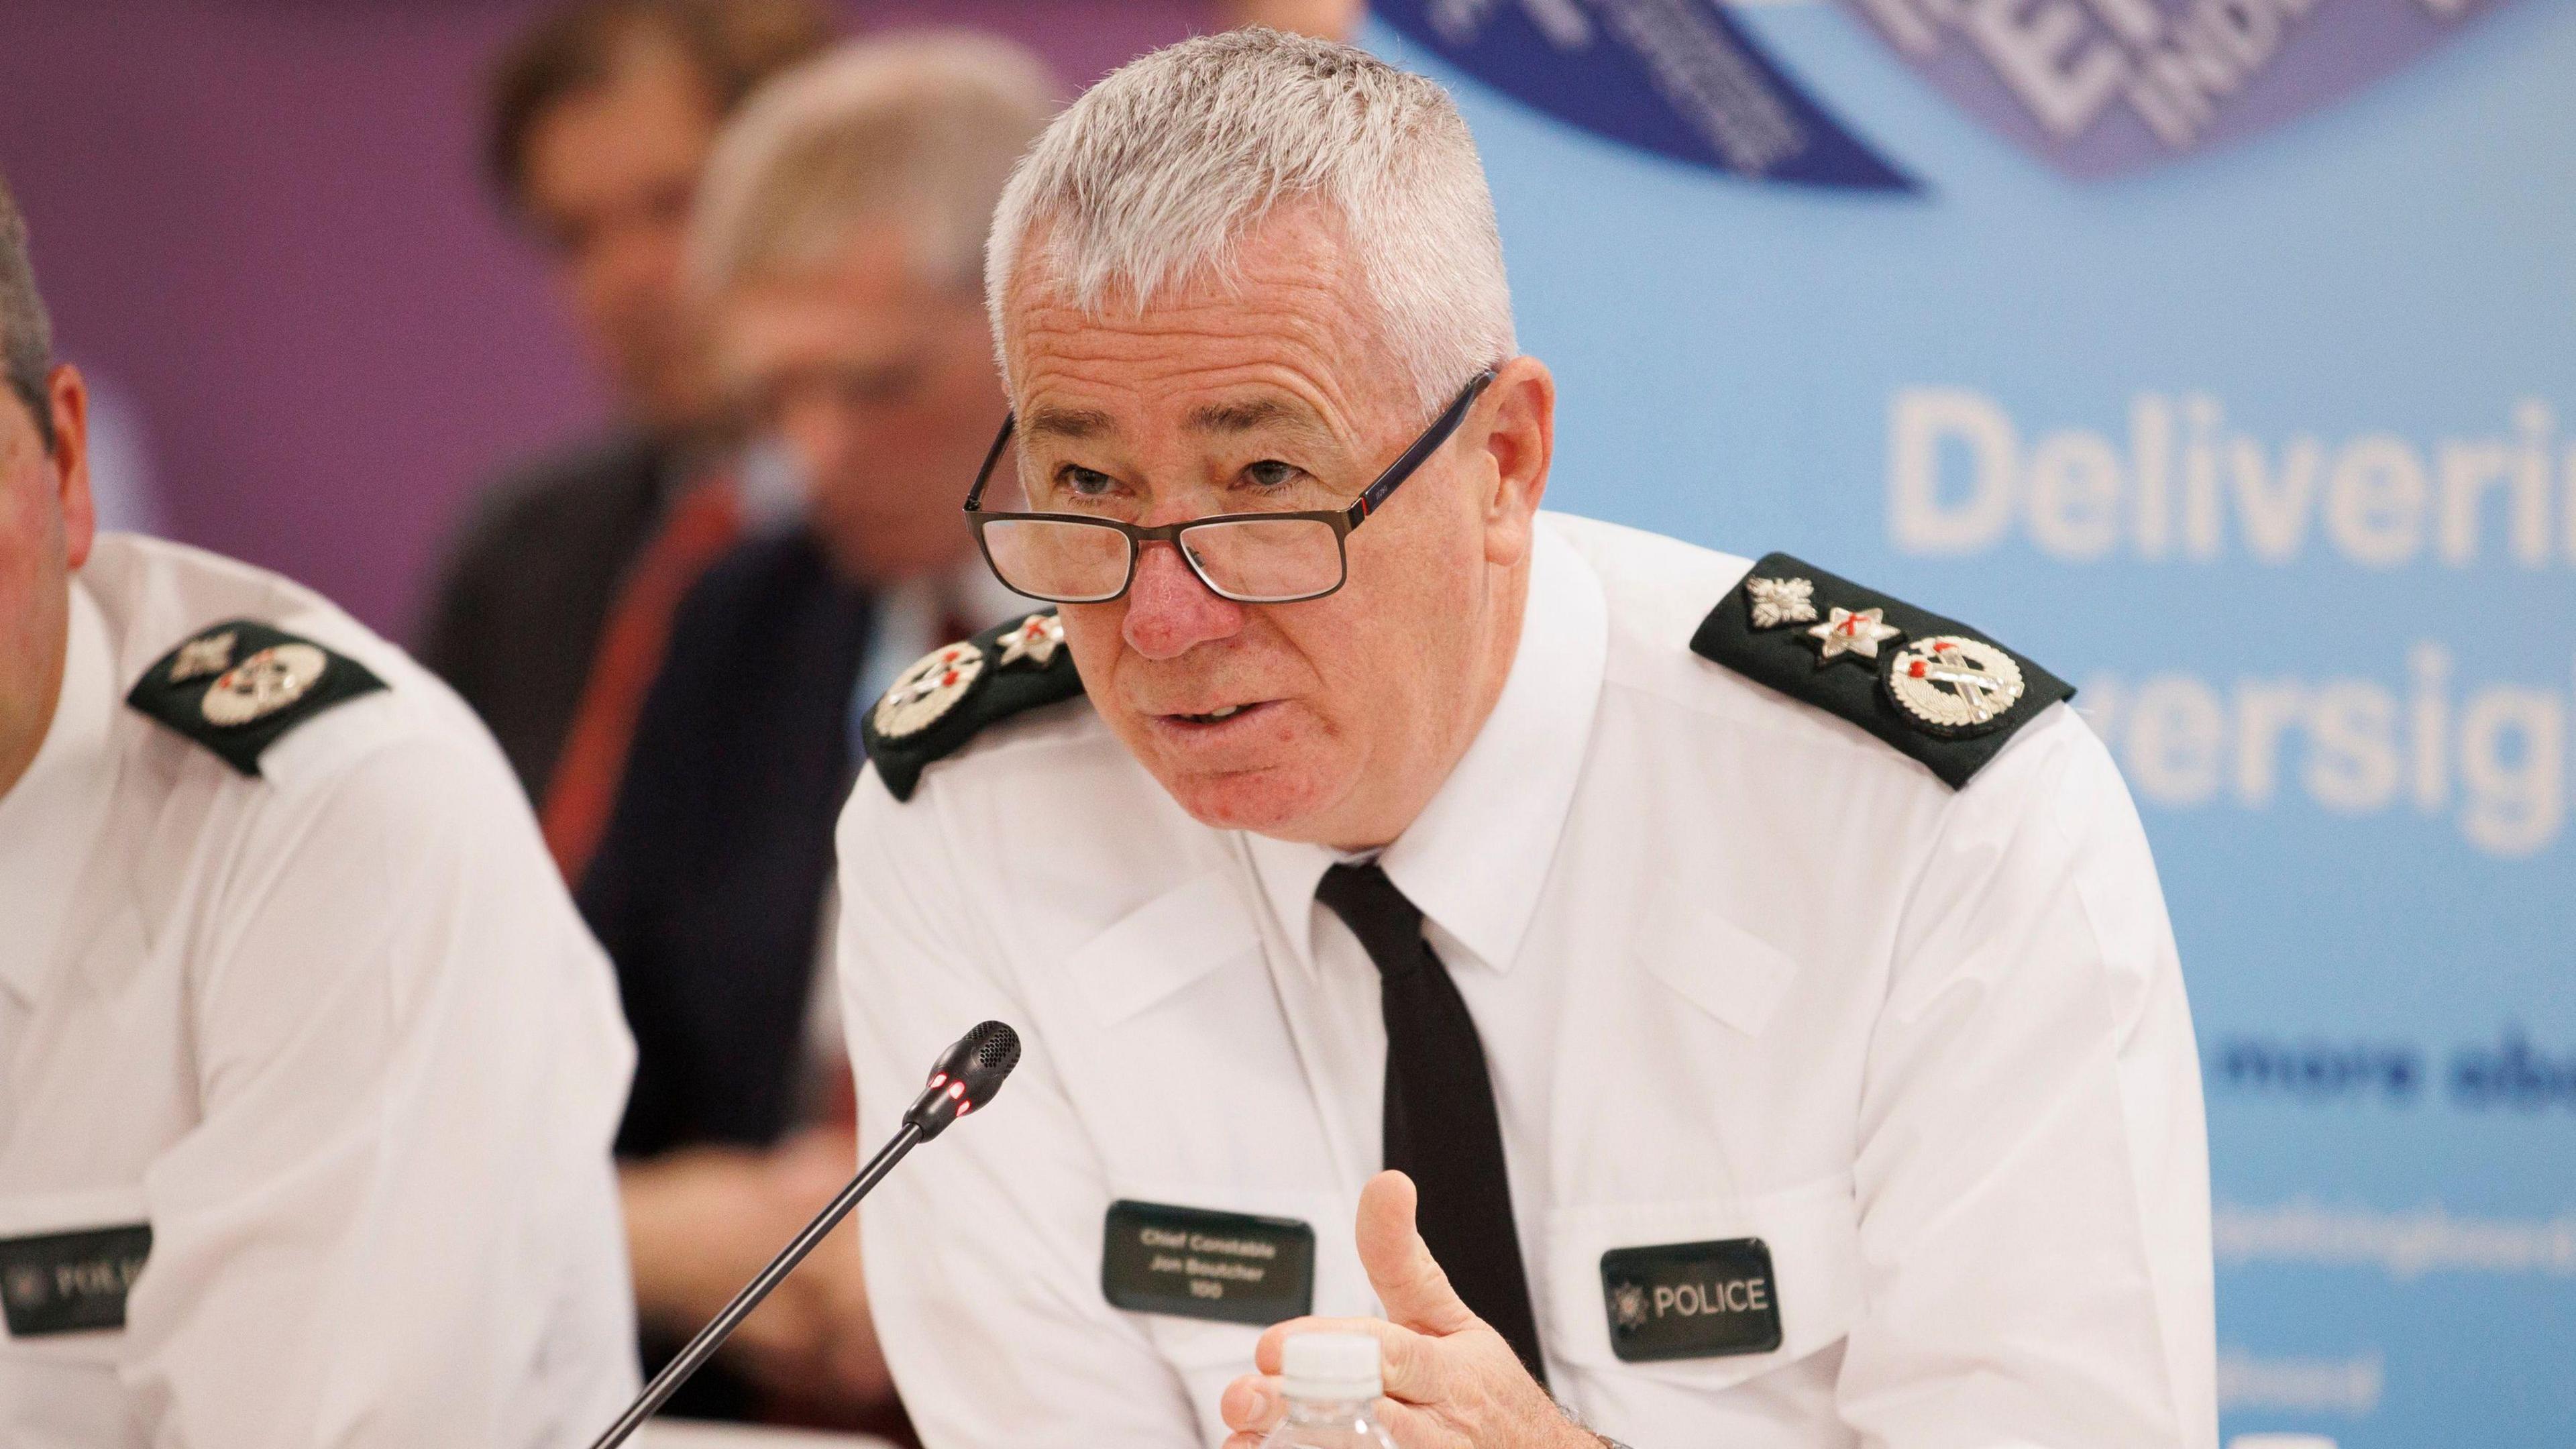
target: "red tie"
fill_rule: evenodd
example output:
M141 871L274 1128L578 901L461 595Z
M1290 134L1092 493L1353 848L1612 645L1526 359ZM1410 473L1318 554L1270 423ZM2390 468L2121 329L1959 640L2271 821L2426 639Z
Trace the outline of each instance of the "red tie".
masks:
M604 833L622 780L633 732L646 695L661 666L676 608L707 567L737 540L741 531L740 507L729 479L717 478L698 484L673 504L660 530L631 565L610 615L539 815L545 839L566 882L577 887Z

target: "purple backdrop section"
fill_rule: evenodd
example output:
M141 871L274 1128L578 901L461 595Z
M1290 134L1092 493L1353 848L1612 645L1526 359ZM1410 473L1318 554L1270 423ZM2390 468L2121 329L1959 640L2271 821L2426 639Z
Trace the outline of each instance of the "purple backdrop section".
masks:
M307 581L397 638L410 634L444 534L475 489L511 460L600 424L606 411L534 256L494 209L476 171L480 85L493 53L540 6L491 0L399 5L286 0L36 0L0 18L0 162L27 213L62 355L100 374L131 402L150 455L167 533ZM1140 51L1209 25L1208 8L1191 0L891 0L848 6L855 30L933 23L980 25L1023 40L1047 56L1072 90Z

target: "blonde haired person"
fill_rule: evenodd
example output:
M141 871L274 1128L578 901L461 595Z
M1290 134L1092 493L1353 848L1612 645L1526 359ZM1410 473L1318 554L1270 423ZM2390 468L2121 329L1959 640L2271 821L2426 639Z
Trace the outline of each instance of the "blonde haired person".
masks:
M618 968L640 1047L636 1090L619 1142L639 1309L657 1354L684 1339L756 1271L853 1170L845 1052L822 958L830 914L833 816L861 759L851 720L899 668L952 630L979 628L1009 609L1009 595L981 569L944 482L972 465L1004 408L981 318L982 238L1010 167L1053 112L1058 83L1032 55L1004 41L963 32L920 32L847 43L781 76L745 106L711 155L685 262L725 406L750 439L743 476L766 483L759 524L682 600L580 903ZM892 1392L873 1332L852 1233L844 1229L784 1286L685 1395L685 1410L893 1428Z

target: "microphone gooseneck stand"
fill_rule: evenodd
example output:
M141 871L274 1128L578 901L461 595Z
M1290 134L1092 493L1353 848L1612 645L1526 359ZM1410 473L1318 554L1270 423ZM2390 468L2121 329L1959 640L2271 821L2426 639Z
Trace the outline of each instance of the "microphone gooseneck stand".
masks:
M859 1201L922 1139L921 1128L907 1122L824 1210L664 1366L629 1409L594 1442L591 1449L613 1449L626 1442L721 1345L747 1315L853 1210Z
M1021 1045L1016 1032L1004 1022L985 1021L966 1033L936 1062L921 1094L903 1115L901 1127L838 1195L655 1376L629 1408L592 1444L591 1449L615 1449L626 1442L719 1347L739 1325L915 1146L932 1139L973 1110L989 1103L1020 1059Z

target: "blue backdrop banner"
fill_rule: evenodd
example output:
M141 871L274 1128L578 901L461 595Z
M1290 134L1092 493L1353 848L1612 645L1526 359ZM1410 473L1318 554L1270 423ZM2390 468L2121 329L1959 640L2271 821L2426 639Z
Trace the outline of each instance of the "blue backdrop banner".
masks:
M1478 132L1500 207L1525 347L1555 366L1564 388L1553 504L1753 555L1781 548L1996 633L2068 678L2130 779L2156 843L2193 997L2211 1112L2224 1429L2318 1431L2353 1449L2569 1447L2576 1431L2576 885L2570 752L2576 707L2576 4L2525 0L1377 0L1372 45L1452 85Z

